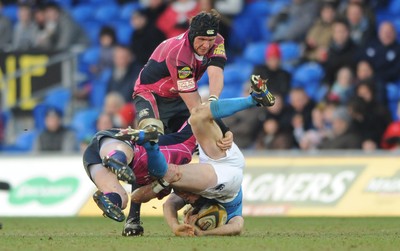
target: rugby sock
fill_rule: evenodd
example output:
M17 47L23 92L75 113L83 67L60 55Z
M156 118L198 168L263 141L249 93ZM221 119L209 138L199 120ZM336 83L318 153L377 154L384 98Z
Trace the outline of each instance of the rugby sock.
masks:
M108 193L104 193L104 197L105 196L115 205L121 208L122 203L122 199L120 195L117 193L112 192Z
M124 152L119 150L114 150L108 154L109 157L114 159L124 164L125 165L127 165L127 158Z
M139 222L140 221L140 217L141 203L135 203L131 201L130 208L128 216L128 218L133 218L134 223L135 222ZM131 190L132 192L139 187L135 182L134 184L132 184Z
M239 111L240 111L253 107L257 106L257 102L250 96L246 97L239 98L221 99L210 102L210 108L212 115L214 119L224 118L230 116Z
M148 170L150 175L155 177L159 179L160 178L164 177L167 171L168 167L166 160L164 156L159 149L159 145L152 142L147 142L142 146L146 149L148 160Z

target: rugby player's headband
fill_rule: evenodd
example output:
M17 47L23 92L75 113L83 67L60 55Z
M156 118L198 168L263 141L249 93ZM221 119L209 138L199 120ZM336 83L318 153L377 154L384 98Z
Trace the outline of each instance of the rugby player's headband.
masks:
M193 18L190 24L189 31L189 40L193 47L193 44L194 38L198 36L216 36L219 30L219 18L215 15L211 13L201 12Z

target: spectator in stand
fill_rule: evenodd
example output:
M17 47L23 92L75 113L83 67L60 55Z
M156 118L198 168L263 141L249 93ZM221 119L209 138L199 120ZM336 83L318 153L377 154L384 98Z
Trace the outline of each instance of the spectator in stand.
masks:
M123 97L120 93L116 92L110 92L112 93L108 93L105 98L103 109L102 109L104 113L108 114L113 116L118 114L119 112L125 104L126 103ZM114 121L113 124L115 125Z
M332 136L332 132L331 127L332 122L330 118L327 114L330 110L331 106L327 103L320 103L312 110L312 120L313 128L306 131L300 140L299 145L300 149L305 150L316 150L319 146L324 138L328 138Z
M321 143L319 148L324 150L343 149L361 149L361 138L358 132L353 130L351 126L351 117L346 107L340 107L335 110L333 115L332 132L332 136L329 138L325 138Z
M300 42L304 40L307 32L313 23L317 15L318 11L318 1L314 0L292 0L292 4L289 5L280 12L273 16L268 20L268 27L273 31L272 40L277 42L284 41L293 41Z
M289 98L289 105L287 111L285 112L290 119L286 126L289 126L292 130L297 143L299 143L305 131L312 128L312 110L314 109L315 105L314 101L310 99L310 98L307 94L303 88L298 87L290 89Z
M103 113L110 115L112 119L113 126L117 127L124 128L128 127L129 125L133 126L134 115L131 113L135 111L132 107L132 103L128 103L126 102L121 94L117 92L111 92L106 96L103 108Z
M131 26L133 27L134 31L131 37L130 46L132 53L135 55L139 65L142 67L146 64L151 55L155 49L160 43L166 39L164 33L156 27L154 23L150 22L145 14L145 10L137 10L132 14L131 21Z
M69 49L74 46L84 46L84 47L89 45L89 40L86 34L81 27L77 25L71 17L59 7L56 3L52 2L47 4L45 8L45 32L42 33L38 40L38 44L40 48L50 50L65 50Z
M90 71L94 74L97 75L99 74L106 69L111 68L113 65L113 57L114 51L116 44L116 36L115 32L113 28L108 26L103 26L100 31L99 37L100 51L99 59L97 64L90 67Z
M340 68L337 74L337 77L330 90L327 98L330 100L334 100L338 102L343 105L347 104L348 100L349 101L353 94L354 90L354 82L352 70L348 67L344 67Z
M143 0L145 1L141 1L143 6L145 7L143 10L147 18L148 22L149 23L154 25L157 21L160 16L166 9L168 5L166 1L164 0Z
M44 39L47 37L46 24L45 9L45 5L41 4L37 4L32 10L33 14L33 20L35 24L37 29L36 34L35 47L39 49L41 49L49 47L50 45L49 46L50 41Z
M345 17L347 13L346 12L348 8L349 5L354 4L360 5L362 7L364 15L368 20L369 23L373 25L376 23L375 12L374 8L378 8L380 6L376 6L379 4L372 4L371 2L375 1L379 1L382 8L386 8L382 3L388 0L371 0L373 1L367 0L342 0L339 2L341 2L337 8L338 9L338 13L343 17Z
M1 33L0 40L0 52L3 51L7 51L11 41L12 37L12 25L9 19L2 15L2 11L3 5L1 0L0 3L0 35Z
M364 12L363 6L357 3L350 3L347 7L346 14L346 18L349 25L350 32L350 36L353 42L358 46L362 46L372 38L375 37L375 28L374 23L370 23Z
M119 45L115 47L113 55L113 65L111 69L112 73L110 78L107 84L107 93L116 92L123 96L125 102L132 101L132 93L134 86L136 80L140 71L141 67L136 61L134 57L128 48L124 46Z
M355 61L354 59L356 48L350 37L348 25L346 21L339 19L334 22L333 27L332 39L329 46L328 55L326 61L322 64L324 68L325 72L325 82L329 84L333 83L339 69L345 66L347 66L354 70L355 66Z
M290 122L290 118L288 115L288 108L285 103L282 97L279 94L275 96L276 98L275 105L271 107L266 108L265 118L262 123L261 133L258 133L255 147L259 150L268 149L282 149L290 149L295 146L295 142L292 133L292 129L287 126Z
M12 50L17 51L23 51L31 49L36 46L36 40L38 29L35 23L32 19L32 10L30 4L19 4L18 9L18 21L14 27L12 43Z
M390 112L385 106L377 102L376 99L373 84L369 82L365 81L366 82L360 82L356 88L355 94L356 98L353 98L353 102L350 106L350 110L353 118L353 124L355 128L362 136L362 148L365 150L373 150L378 148L381 141L382 136L386 128L392 120Z
M100 114L96 122L96 129L97 133L98 131L107 130L115 127L113 122L113 118L111 114L104 112L101 114Z
M400 45L396 38L396 30L391 22L385 21L379 26L378 35L378 39L375 39L368 42L360 51L359 60L367 60L372 66L378 79L385 83L399 80L400 78L399 71L400 73Z
M304 56L305 60L321 62L326 60L329 44L331 40L332 36L332 25L335 19L336 11L334 7L331 3L324 3L320 11L320 18L315 21L313 25L307 33L305 41L305 49Z
M200 10L199 3L195 0L174 0L166 9L160 16L157 21L157 27L165 34L168 39L172 37L177 36L185 32L189 27L189 20L196 15L197 15Z
M258 107L254 107L249 109L238 112L231 116L224 119L225 124L229 127L231 131L235 132L235 142L241 149L252 148L254 145L257 137L262 128L262 123L265 117ZM245 83L243 87L242 96L246 98L249 94L250 87L250 83ZM207 101L208 94L205 99ZM275 103L274 107L278 105Z
M356 73L356 77L355 81L356 85L362 82L370 82L373 86L374 91L375 89L375 96L377 101L382 104L386 104L387 102L385 84L376 77L374 70L369 62L365 60L362 60L357 63Z
M260 75L264 79L268 79L268 85L269 91L275 95L281 95L285 100L290 90L291 77L290 73L289 73L281 67L281 52L278 44L272 43L267 46L265 53L265 64L256 66L253 71L253 75Z
M46 114L45 121L45 128L39 135L34 148L35 151L48 152L75 152L77 149L77 145L75 133L71 130L67 129L62 123L62 113L57 109L53 108L49 108Z

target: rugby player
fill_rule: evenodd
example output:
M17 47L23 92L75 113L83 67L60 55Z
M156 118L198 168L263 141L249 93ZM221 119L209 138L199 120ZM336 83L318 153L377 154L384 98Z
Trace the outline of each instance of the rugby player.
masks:
M223 88L224 79L223 70L227 59L224 46L224 39L219 33L219 14L213 9L210 13L202 12L192 18L189 29L181 35L164 41L157 47L146 64L141 71L134 87L133 99L136 109L136 116L138 123L138 128L155 127L160 134L176 132L190 116L190 110L201 104L201 99L197 89L197 82L207 70L209 80L209 88L210 100L217 100ZM123 235L127 236L142 232L143 228L140 224L140 204L132 203L128 218L124 228ZM229 145L232 140L232 133L227 133L224 138L220 139L220 145ZM150 146L148 151L154 151L153 156L158 151ZM137 187L133 184L132 191Z

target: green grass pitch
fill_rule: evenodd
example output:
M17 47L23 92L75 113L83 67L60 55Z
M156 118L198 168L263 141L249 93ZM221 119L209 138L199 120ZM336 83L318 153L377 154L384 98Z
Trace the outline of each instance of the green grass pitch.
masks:
M4 251L13 250L86 250L146 251L151 250L173 251L186 250L193 251L210 250L245 251L268 250L383 250L400 250L400 218L292 218L270 217L245 217L245 231L240 237L202 237L187 238L175 237L169 230L163 219L158 217L147 217L143 219L145 230L145 235L141 237L121 237L121 231L123 224L108 219L97 217L53 218L6 218L0 218L3 227L0 231L0 250Z

